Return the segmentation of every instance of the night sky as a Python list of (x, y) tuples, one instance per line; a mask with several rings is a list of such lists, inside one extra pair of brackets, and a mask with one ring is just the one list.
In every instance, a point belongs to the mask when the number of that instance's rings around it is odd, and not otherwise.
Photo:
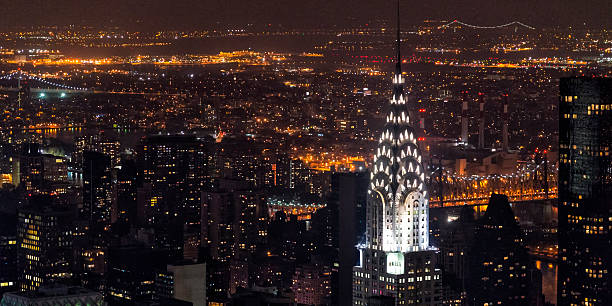
[[(305, 1), (285, 0), (88, 0), (0, 0), (0, 26), (4, 28), (17, 25), (59, 25), (74, 24), (97, 25), (115, 25), (137, 29), (170, 29), (203, 28), (220, 22), (224, 25), (265, 24), (269, 23), (291, 26), (333, 25), (344, 26), (370, 22), (378, 18), (387, 18), (393, 15), (394, 0), (311, 0)], [(537, 26), (579, 26), (585, 23), (590, 26), (602, 26), (612, 27), (612, 0), (412, 0), (402, 0), (404, 23), (416, 23), (428, 18), (458, 19), (474, 24), (491, 25), (517, 20)]]

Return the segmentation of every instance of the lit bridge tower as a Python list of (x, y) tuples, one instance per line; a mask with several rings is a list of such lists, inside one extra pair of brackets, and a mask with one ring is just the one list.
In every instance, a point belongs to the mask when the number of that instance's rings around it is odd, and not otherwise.
[(396, 305), (442, 305), (440, 272), (436, 265), (436, 249), (429, 245), (429, 218), (428, 195), (425, 185), (425, 175), (421, 155), (409, 114), (404, 91), (404, 79), (402, 75), (400, 51), (399, 0), (397, 6), (397, 55), (395, 73), (393, 79), (393, 95), (390, 100), (390, 108), (374, 159), (371, 174), (366, 217), (366, 241), (358, 246), (360, 254), (360, 262), (353, 270), (353, 305), (367, 305), (376, 302), (373, 300), (385, 297), (394, 299)]

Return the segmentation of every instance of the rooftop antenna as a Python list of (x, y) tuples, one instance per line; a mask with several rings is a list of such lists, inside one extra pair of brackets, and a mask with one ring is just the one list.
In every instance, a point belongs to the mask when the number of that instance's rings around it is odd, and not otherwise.
[(396, 74), (401, 75), (401, 61), (400, 46), (401, 42), (400, 33), (400, 0), (397, 0), (397, 21), (396, 19), (397, 25), (396, 49), (397, 55), (396, 70)]

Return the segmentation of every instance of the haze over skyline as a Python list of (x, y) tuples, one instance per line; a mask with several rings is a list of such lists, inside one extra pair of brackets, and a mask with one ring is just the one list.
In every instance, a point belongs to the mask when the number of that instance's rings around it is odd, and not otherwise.
[[(88, 1), (66, 0), (49, 1), (43, 0), (21, 1), (13, 1), (1, 0), (0, 4), (3, 9), (0, 27), (48, 25), (67, 25), (72, 24), (94, 26), (117, 26), (140, 30), (145, 29), (174, 28), (178, 29), (193, 28), (205, 28), (215, 24), (240, 26), (251, 23), (258, 25), (267, 24), (294, 26), (340, 26), (366, 23), (379, 19), (385, 19), (393, 15), (388, 1), (376, 1), (356, 0), (349, 3), (338, 0), (320, 0), (304, 1), (282, 0), (255, 0), (251, 1), (233, 0), (177, 0), (173, 1), (161, 0), (92, 0)], [(442, 0), (421, 1), (405, 0), (402, 4), (402, 18), (405, 24), (417, 23), (427, 18), (452, 20), (458, 19), (475, 24), (494, 25), (516, 20), (538, 26), (612, 26), (612, 20), (608, 15), (612, 8), (612, 2), (604, 0), (587, 0), (583, 1), (561, 0), (549, 0), (541, 1), (519, 0), (514, 1), (502, 0), (460, 0), (456, 1)]]

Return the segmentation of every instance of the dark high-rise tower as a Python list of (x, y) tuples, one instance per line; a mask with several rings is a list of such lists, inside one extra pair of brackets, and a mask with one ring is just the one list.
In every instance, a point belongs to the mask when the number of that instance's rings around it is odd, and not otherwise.
[(561, 79), (560, 87), (559, 178), (559, 256), (558, 305), (612, 305), (612, 281), (610, 277), (612, 265), (612, 163), (610, 149), (612, 142), (612, 78), (571, 77)]
[(88, 151), (83, 153), (83, 218), (89, 221), (91, 226), (100, 225), (107, 225), (111, 223), (112, 187), (112, 179), (110, 169), (110, 158), (102, 153)]
[(429, 217), (428, 194), (425, 188), (425, 175), (421, 159), (422, 159), (406, 104), (406, 97), (403, 90), (404, 80), (401, 69), (399, 15), (399, 0), (398, 3), (397, 54), (395, 74), (393, 80), (393, 95), (390, 101), (389, 113), (377, 148), (371, 173), (366, 216), (366, 238), (364, 243), (360, 245), (360, 264), (353, 269), (353, 305), (367, 305), (369, 298), (380, 295), (394, 298), (397, 304), (441, 305), (440, 272), (436, 265), (437, 250), (429, 245)]
[(443, 283), (450, 289), (445, 297), (447, 301), (454, 295), (460, 299), (465, 298), (467, 290), (469, 271), (469, 260), (471, 256), (470, 252), (474, 239), (474, 235), (476, 223), (473, 207), (467, 206), (463, 206), (458, 219), (452, 222), (444, 222), (445, 227), (441, 232), (438, 246), (439, 246), (441, 254), (441, 267), (443, 271)]
[(352, 271), (359, 258), (359, 253), (355, 245), (360, 243), (364, 237), (365, 231), (365, 214), (367, 199), (367, 193), (369, 181), (367, 172), (360, 172), (356, 173), (334, 173), (332, 176), (332, 192), (328, 207), (331, 211), (331, 220), (332, 244), (338, 253), (338, 274), (334, 273), (334, 277), (331, 284), (333, 297), (333, 305), (351, 305), (352, 289)]
[(131, 159), (122, 159), (117, 170), (116, 195), (117, 207), (117, 217), (118, 221), (128, 224), (134, 224), (137, 220), (137, 193), (138, 171), (135, 161)]

